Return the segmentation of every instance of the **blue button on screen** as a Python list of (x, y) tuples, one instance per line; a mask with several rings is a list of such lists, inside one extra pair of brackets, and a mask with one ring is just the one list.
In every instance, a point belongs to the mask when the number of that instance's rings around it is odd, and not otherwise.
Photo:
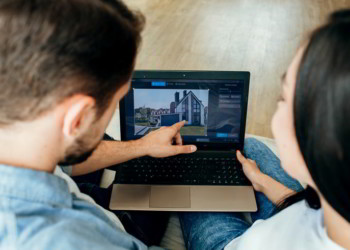
[(166, 86), (166, 83), (164, 82), (152, 82), (152, 86), (162, 86), (160, 87)]
[(228, 137), (228, 133), (217, 133), (217, 137), (222, 138)]

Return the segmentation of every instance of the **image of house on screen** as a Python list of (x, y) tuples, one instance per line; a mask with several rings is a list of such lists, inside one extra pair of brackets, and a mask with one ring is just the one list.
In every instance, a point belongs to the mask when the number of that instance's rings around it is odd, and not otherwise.
[(187, 124), (181, 130), (181, 135), (200, 135), (205, 136), (208, 118), (208, 90), (204, 89), (198, 90), (186, 90), (180, 89), (176, 90), (172, 89), (167, 90), (159, 89), (154, 90), (142, 89), (134, 89), (134, 100), (136, 108), (134, 109), (135, 131), (135, 135), (144, 135), (162, 126), (171, 126), (179, 121), (186, 120)]
[[(175, 101), (170, 103), (170, 111), (169, 118), (165, 117), (164, 124), (168, 118), (169, 120), (171, 116), (174, 116), (174, 119), (180, 121), (184, 120), (189, 121), (187, 125), (200, 126), (206, 126), (205, 112), (205, 108), (202, 102), (196, 96), (192, 91), (187, 92), (185, 89), (183, 92), (183, 96), (180, 101), (180, 92), (175, 92)], [(162, 126), (167, 126), (166, 124)], [(171, 123), (174, 124), (174, 122)]]
[(175, 91), (175, 96), (174, 101), (170, 103), (170, 109), (164, 109), (164, 108), (152, 110), (150, 118), (150, 123), (156, 126), (170, 126), (177, 122), (184, 120), (188, 121), (187, 125), (198, 126), (205, 126), (206, 124), (207, 110), (204, 106), (201, 100), (199, 100), (193, 92), (184, 90), (183, 92), (183, 96), (180, 101), (180, 93)]

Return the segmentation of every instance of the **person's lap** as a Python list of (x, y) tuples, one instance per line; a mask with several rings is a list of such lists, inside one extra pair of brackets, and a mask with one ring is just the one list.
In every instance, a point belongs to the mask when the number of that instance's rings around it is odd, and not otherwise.
[[(244, 218), (242, 213), (200, 213), (193, 212), (189, 213), (179, 213), (180, 222), (182, 229), (186, 246), (188, 250), (195, 249), (223, 249), (229, 242), (243, 234), (251, 225)], [(244, 153), (247, 158), (255, 160), (261, 171), (293, 190), (299, 192), (302, 188), (299, 182), (290, 177), (280, 166), (280, 161), (272, 151), (265, 145), (261, 142), (253, 138), (245, 139)], [(267, 199), (263, 193), (255, 192), (256, 199), (258, 208), (257, 212), (251, 213), (252, 223), (259, 219), (266, 219), (277, 213), (277, 209), (275, 205)]]

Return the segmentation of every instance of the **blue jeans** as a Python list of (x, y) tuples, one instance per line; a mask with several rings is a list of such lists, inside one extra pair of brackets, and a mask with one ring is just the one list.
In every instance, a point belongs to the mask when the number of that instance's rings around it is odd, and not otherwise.
[[(188, 250), (201, 249), (222, 249), (230, 242), (237, 237), (243, 234), (252, 224), (245, 220), (242, 213), (231, 212), (221, 213), (215, 213), (213, 212), (207, 213), (184, 212), (186, 213), (179, 213), (179, 216), (186, 246)], [(265, 145), (261, 142), (253, 138), (249, 138), (245, 140), (244, 153), (247, 158), (255, 160), (261, 171), (294, 191), (299, 191), (303, 189), (299, 182), (292, 178), (281, 168), (280, 161), (272, 151)], [(277, 208), (262, 192), (255, 192), (258, 209), (258, 211), (251, 213), (252, 223), (260, 219), (266, 219), (277, 213)]]

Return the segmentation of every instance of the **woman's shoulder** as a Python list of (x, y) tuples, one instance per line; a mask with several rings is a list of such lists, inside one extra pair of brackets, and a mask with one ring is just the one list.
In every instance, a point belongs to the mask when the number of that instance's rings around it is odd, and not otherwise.
[(270, 218), (266, 220), (259, 220), (255, 222), (247, 232), (252, 231), (261, 231), (268, 235), (272, 234), (288, 234), (296, 232), (305, 231), (309, 232), (313, 231), (313, 227), (316, 221), (322, 222), (320, 216), (321, 211), (312, 209), (308, 206), (305, 200), (303, 200), (292, 205), (276, 214)]
[(258, 220), (233, 244), (229, 248), (229, 246), (224, 250), (235, 249), (257, 249), (262, 246), (265, 246), (272, 250), (277, 249), (336, 249), (327, 244), (327, 237), (323, 225), (323, 212), (321, 209), (317, 210), (310, 208), (305, 201), (300, 201), (283, 210), (267, 220)]

